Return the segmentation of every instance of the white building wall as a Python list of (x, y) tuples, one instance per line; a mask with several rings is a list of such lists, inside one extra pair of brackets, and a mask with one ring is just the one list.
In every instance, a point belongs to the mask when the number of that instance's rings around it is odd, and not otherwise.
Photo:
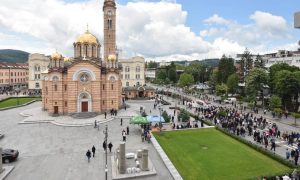
[[(122, 72), (121, 76), (122, 80), (122, 87), (135, 86), (139, 84), (140, 85), (144, 85), (145, 83), (145, 59), (142, 57), (134, 57), (130, 59), (122, 59), (118, 61), (122, 64)], [(139, 66), (139, 71), (137, 71), (137, 69)]]
[[(36, 54), (30, 54), (29, 57), (28, 61), (29, 67), (29, 73), (28, 88), (31, 89), (40, 90), (42, 87), (42, 72), (47, 71), (49, 63), (50, 63), (50, 58), (42, 54), (34, 53)], [(39, 86), (37, 87), (36, 85), (38, 82)], [(38, 69), (36, 69), (36, 67), (41, 67)]]

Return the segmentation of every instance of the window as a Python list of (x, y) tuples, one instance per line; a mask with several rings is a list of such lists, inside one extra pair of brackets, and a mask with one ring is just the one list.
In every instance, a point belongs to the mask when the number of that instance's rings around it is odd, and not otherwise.
[(35, 66), (34, 70), (38, 72), (40, 71), (40, 66), (39, 65), (35, 65)]
[(67, 84), (65, 84), (64, 87), (65, 91), (67, 91)]
[(65, 106), (66, 108), (68, 104), (66, 100), (65, 102)]
[(104, 106), (105, 102), (105, 101), (103, 100), (102, 102)]
[(111, 102), (112, 106), (114, 103), (113, 99)]
[(103, 90), (105, 90), (105, 84), (103, 84)]
[(47, 86), (45, 87), (46, 95), (48, 95), (48, 87)]
[(140, 82), (137, 82), (137, 86), (141, 85), (140, 84)]
[(54, 88), (54, 90), (57, 91), (57, 85), (55, 83)]
[(129, 86), (129, 82), (126, 82), (126, 86), (128, 87)]
[(85, 73), (83, 73), (80, 77), (80, 81), (84, 83), (89, 81), (89, 76)]
[(113, 84), (111, 84), (111, 90), (113, 90), (114, 86), (113, 88)]
[(56, 76), (53, 76), (52, 80), (54, 81), (58, 81), (60, 79)]
[(136, 79), (140, 79), (140, 74), (136, 74)]
[(125, 67), (125, 72), (130, 72), (130, 67), (128, 66)]
[(40, 88), (40, 87), (39, 83), (35, 83), (35, 88)]
[(13, 76), (13, 72), (11, 72), (11, 76)]
[(140, 72), (140, 66), (137, 66), (136, 68), (136, 72)]

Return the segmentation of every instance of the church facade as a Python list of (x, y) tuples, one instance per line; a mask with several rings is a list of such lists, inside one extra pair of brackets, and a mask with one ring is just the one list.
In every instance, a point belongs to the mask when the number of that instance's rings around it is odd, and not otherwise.
[(104, 18), (104, 58), (101, 57), (101, 45), (97, 38), (87, 30), (84, 34), (80, 35), (73, 44), (74, 48), (74, 58), (65, 58), (60, 54), (56, 52), (51, 56), (48, 71), (41, 74), (44, 78), (42, 85), (42, 97), (43, 109), (47, 111), (51, 115), (65, 115), (75, 113), (83, 113), (90, 112), (99, 113), (113, 109), (119, 109), (122, 104), (122, 87), (120, 75), (120, 69), (118, 61), (118, 55), (116, 49), (116, 4), (114, 0), (105, 0), (103, 8)]

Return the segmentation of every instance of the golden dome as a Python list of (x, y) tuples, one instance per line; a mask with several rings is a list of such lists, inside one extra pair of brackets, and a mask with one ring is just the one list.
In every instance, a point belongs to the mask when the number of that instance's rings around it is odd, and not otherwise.
[(72, 60), (68, 57), (65, 57), (64, 60), (64, 62), (68, 62)]
[(108, 56), (108, 61), (116, 61), (116, 55), (112, 55), (112, 54)]
[(83, 43), (94, 44), (92, 43), (96, 44), (100, 44), (98, 42), (98, 39), (92, 34), (87, 31), (88, 32), (86, 32), (78, 37), (75, 43)]
[(52, 54), (51, 58), (54, 59), (61, 59), (62, 55), (56, 52)]

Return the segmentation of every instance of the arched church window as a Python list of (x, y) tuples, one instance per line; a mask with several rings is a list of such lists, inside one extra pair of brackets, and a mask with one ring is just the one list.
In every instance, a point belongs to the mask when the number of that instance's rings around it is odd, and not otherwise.
[(112, 29), (112, 20), (110, 19), (107, 20), (107, 25), (109, 30)]
[(82, 73), (84, 74), (81, 74), (80, 79), (80, 81), (84, 83), (89, 81), (89, 77), (86, 73)]
[(58, 76), (53, 76), (52, 81), (56, 81), (55, 82), (59, 80)]
[(85, 93), (82, 97), (82, 99), (87, 99), (87, 95)]
[(110, 76), (109, 80), (111, 81), (115, 81), (117, 79), (113, 76)]

